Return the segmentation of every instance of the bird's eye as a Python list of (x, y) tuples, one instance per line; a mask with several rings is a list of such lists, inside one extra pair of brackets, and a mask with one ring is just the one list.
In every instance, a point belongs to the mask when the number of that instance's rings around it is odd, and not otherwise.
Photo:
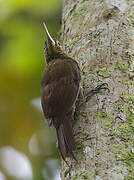
[(57, 45), (61, 47), (61, 45), (59, 41), (57, 41)]

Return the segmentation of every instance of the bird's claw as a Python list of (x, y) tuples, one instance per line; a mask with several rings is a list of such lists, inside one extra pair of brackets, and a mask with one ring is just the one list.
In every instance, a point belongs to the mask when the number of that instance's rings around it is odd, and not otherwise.
[(106, 83), (102, 83), (104, 84), (99, 85), (90, 91), (85, 94), (86, 100), (87, 103), (91, 98), (92, 96), (98, 93), (103, 89), (108, 90), (109, 93), (110, 91), (108, 87), (108, 84)]

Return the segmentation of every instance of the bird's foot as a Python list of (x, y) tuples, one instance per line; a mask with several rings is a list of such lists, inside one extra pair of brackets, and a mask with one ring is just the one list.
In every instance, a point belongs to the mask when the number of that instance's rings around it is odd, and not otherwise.
[(102, 83), (104, 84), (99, 85), (85, 94), (85, 102), (88, 102), (91, 98), (92, 96), (98, 93), (103, 89), (104, 90), (108, 90), (108, 93), (110, 91), (108, 87), (108, 84), (106, 83)]

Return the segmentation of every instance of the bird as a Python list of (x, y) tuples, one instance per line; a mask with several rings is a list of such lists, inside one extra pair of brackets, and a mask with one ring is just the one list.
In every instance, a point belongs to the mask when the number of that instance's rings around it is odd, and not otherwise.
[(68, 157), (76, 160), (74, 153), (74, 152), (76, 148), (73, 131), (72, 123), (74, 120), (74, 109), (78, 96), (80, 88), (81, 77), (81, 73), (80, 68), (78, 62), (69, 56), (64, 50), (61, 44), (58, 40), (53, 39), (49, 32), (45, 23), (43, 23), (44, 25), (46, 35), (45, 46), (45, 54), (46, 66), (44, 71), (43, 74), (41, 82), (41, 103), (44, 115), (47, 120), (50, 127), (53, 126), (56, 130), (57, 137), (58, 141), (58, 148), (62, 158), (66, 163), (66, 158)]

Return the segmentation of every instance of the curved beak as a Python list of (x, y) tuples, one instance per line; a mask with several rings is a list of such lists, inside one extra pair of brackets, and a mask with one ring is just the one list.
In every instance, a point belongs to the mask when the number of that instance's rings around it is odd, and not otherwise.
[(43, 21), (43, 25), (44, 25), (47, 38), (48, 42), (54, 45), (55, 45), (55, 42), (48, 31), (48, 30), (45, 23)]

